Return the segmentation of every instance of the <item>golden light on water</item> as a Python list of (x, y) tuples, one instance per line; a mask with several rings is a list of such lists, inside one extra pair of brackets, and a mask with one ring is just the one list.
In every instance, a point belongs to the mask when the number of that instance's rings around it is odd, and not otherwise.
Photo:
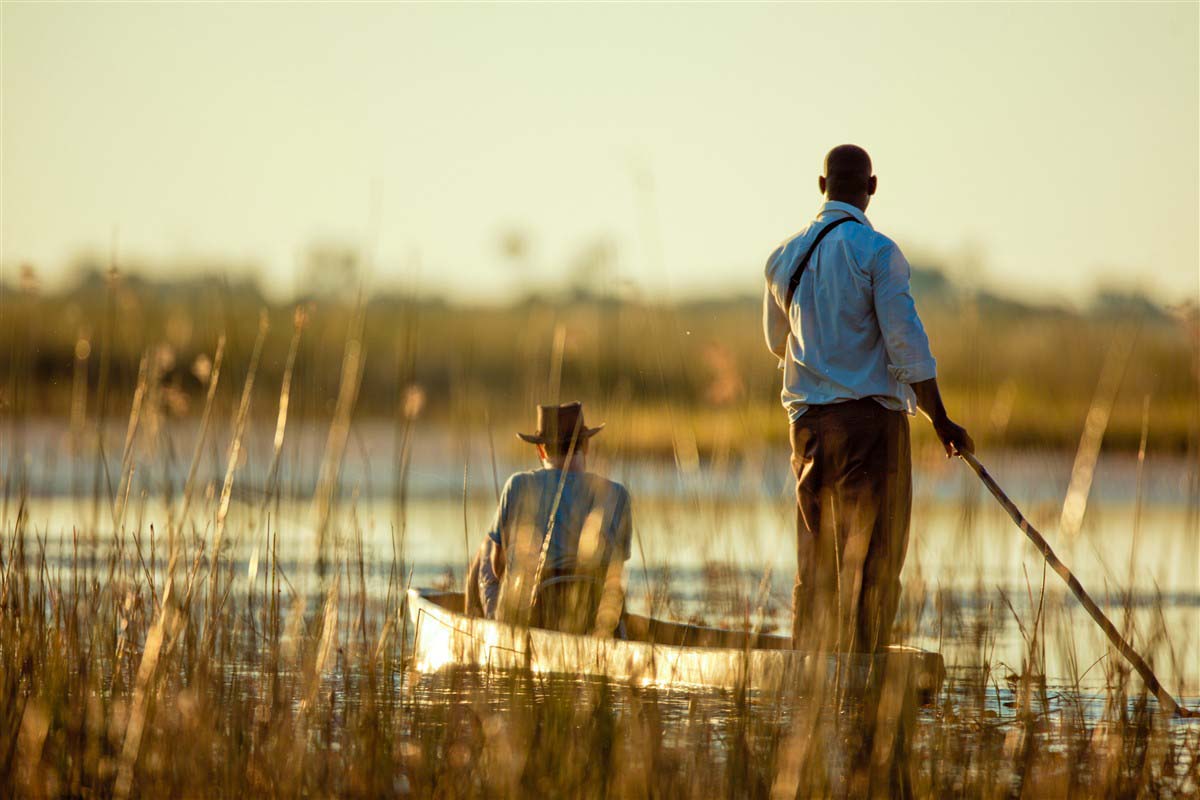
[[(0, 696), (0, 796), (156, 796), (854, 796), (850, 764), (869, 731), (837, 694), (847, 681), (879, 674), (872, 659), (786, 655), (796, 540), (787, 423), (760, 328), (763, 259), (816, 212), (821, 158), (831, 145), (854, 140), (871, 151), (880, 183), (867, 214), (912, 261), (911, 289), (932, 343), (947, 407), (974, 435), (983, 459), (1185, 706), (1197, 697), (1200, 378), (1200, 4), (61, 4), (0, 2)], [(913, 420), (913, 521), (897, 628), (936, 703), (919, 709), (895, 692), (881, 708), (872, 763), (912, 780), (903, 796), (1190, 796), (1200, 773), (1200, 730), (1171, 723), (1101, 630), (1085, 620), (1031, 545), (920, 418)], [(602, 514), (584, 518), (577, 561), (604, 571), (604, 599), (587, 636), (458, 616), (467, 563), (496, 512), (505, 476), (541, 463), (516, 437), (537, 403), (577, 398), (607, 427), (588, 452), (588, 469), (626, 485), (635, 512), (629, 562), (606, 564)], [(525, 619), (545, 528), (516, 530), (507, 604)], [(783, 667), (798, 664), (838, 685), (810, 703)], [(415, 588), (438, 587), (444, 606), (413, 618)]]

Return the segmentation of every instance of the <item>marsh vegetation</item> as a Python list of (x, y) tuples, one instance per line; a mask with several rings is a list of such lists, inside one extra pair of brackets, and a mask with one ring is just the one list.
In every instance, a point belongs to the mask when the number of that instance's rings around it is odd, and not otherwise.
[[(89, 292), (47, 296), (28, 288), (3, 294), (3, 474), (0, 549), (0, 788), (14, 796), (278, 796), (601, 797), (822, 796), (853, 791), (854, 715), (818, 692), (779, 697), (460, 669), (424, 677), (409, 671), (404, 592), (410, 585), (458, 583), (506, 467), (521, 463), (510, 434), (545, 393), (585, 397), (614, 434), (595, 457), (635, 489), (638, 544), (630, 564), (630, 607), (675, 619), (786, 627), (791, 525), (773, 367), (758, 341), (756, 302), (734, 301), (664, 309), (632, 300), (592, 300), (569, 311), (550, 302), (472, 312), (410, 300), (266, 306), (254, 294), (212, 285), (171, 298), (116, 279)], [(1200, 598), (1195, 568), (1200, 520), (1196, 312), (1104, 316), (955, 302), (928, 308), (935, 349), (968, 425), (980, 431), (981, 452), (1050, 535), (1057, 535), (1066, 495), (1084, 493), (1078, 531), (1062, 552), (1165, 678), (1194, 706), (1200, 693)], [(918, 423), (916, 508), (899, 637), (946, 654), (949, 678), (933, 705), (907, 710), (903, 745), (887, 751), (885, 768), (914, 796), (1193, 796), (1200, 793), (1200, 726), (1166, 717), (970, 480), (942, 460)]]

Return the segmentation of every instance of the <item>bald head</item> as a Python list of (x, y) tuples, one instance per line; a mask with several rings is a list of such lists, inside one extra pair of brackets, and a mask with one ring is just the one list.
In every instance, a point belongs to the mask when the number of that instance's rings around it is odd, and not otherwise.
[(851, 144), (844, 144), (833, 148), (826, 156), (824, 164), (824, 173), (819, 180), (819, 186), (822, 193), (830, 200), (845, 202), (865, 210), (876, 187), (876, 179), (872, 172), (871, 156), (862, 148)]

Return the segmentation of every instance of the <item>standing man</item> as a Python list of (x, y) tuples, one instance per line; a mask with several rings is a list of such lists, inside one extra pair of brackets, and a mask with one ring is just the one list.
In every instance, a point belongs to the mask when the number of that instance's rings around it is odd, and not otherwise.
[(790, 419), (791, 461), (796, 481), (798, 570), (793, 593), (793, 637), (796, 648), (844, 652), (877, 652), (887, 647), (900, 595), (899, 577), (905, 556), (911, 508), (911, 462), (907, 416), (918, 408), (928, 416), (948, 455), (975, 448), (967, 432), (948, 418), (938, 389), (934, 358), (910, 293), (910, 266), (895, 243), (873, 229), (864, 212), (878, 184), (867, 152), (856, 145), (841, 145), (828, 152), (818, 185), (826, 200), (815, 220), (776, 249), (767, 261), (763, 318), (766, 341), (783, 371), (782, 400)]

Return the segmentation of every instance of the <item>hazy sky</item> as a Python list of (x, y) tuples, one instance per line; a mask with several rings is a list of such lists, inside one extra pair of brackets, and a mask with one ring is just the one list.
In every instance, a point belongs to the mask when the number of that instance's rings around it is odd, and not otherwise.
[[(106, 251), (115, 228), (123, 256), (146, 260), (210, 256), (258, 262), (267, 288), (283, 295), (297, 288), (298, 258), (313, 241), (376, 242), (378, 283), (420, 282), (471, 299), (506, 295), (513, 280), (548, 281), (590, 243), (609, 236), (618, 248), (620, 274), (644, 289), (677, 296), (710, 289), (757, 292), (766, 255), (819, 207), (816, 179), (826, 149), (851, 140), (871, 151), (881, 183), (869, 216), (916, 260), (936, 256), (958, 277), (1034, 299), (1085, 299), (1096, 285), (1118, 283), (1176, 301), (1200, 294), (1200, 82), (1198, 4), (581, 5), (187, 4), (54, 5), (1, 3), (3, 88), (0, 254), (6, 278), (25, 261), (53, 280), (80, 251)], [(522, 272), (505, 261), (496, 242), (513, 227), (527, 232), (534, 246)], [(638, 174), (652, 175), (652, 190), (636, 190)]]

